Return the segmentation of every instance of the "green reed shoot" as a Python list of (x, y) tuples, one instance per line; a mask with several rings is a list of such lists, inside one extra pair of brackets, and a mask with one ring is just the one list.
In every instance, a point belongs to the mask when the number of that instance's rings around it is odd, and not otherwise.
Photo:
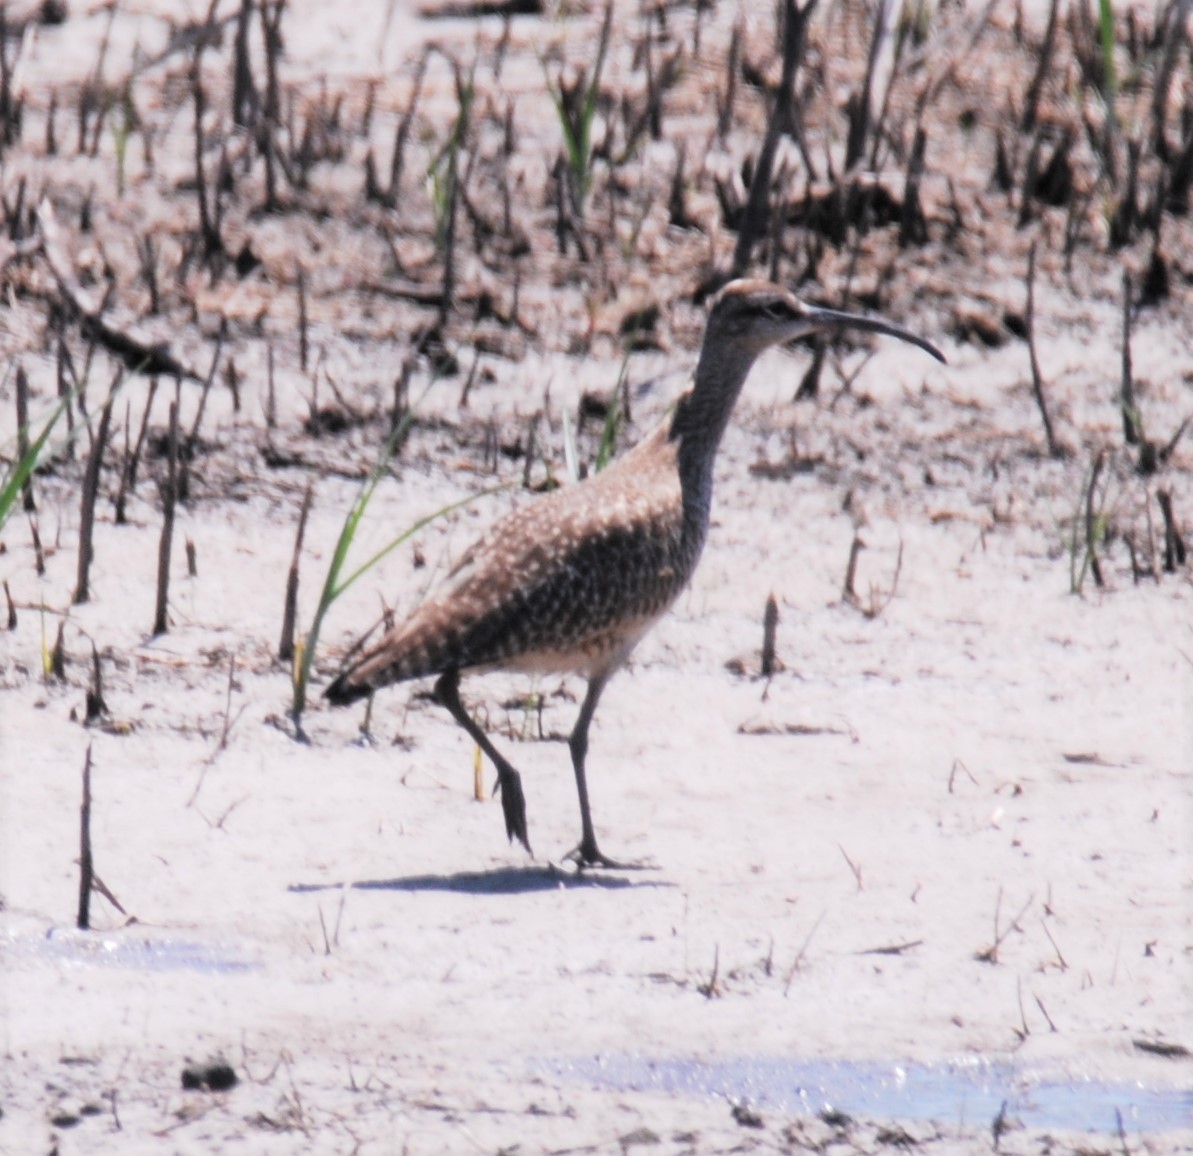
[(305, 709), (311, 669), (324, 618), (334, 602), (350, 587), (392, 552), (434, 521), (447, 516), (481, 498), (507, 488), (505, 484), (486, 489), (443, 507), (418, 520), (344, 577), (348, 555), (369, 505), (382, 479), (386, 474), (395, 451), (407, 435), (413, 414), (409, 410), (392, 432), (368, 476), (363, 483), (344, 521), (325, 578), (311, 626), (297, 646), (294, 661), (292, 714), (297, 723)]
[(560, 79), (552, 80), (545, 63), (541, 62), (548, 90), (554, 104), (562, 132), (567, 162), (572, 178), (571, 188), (573, 209), (578, 217), (582, 217), (592, 180), (592, 129), (600, 93), (600, 83), (612, 31), (612, 2), (606, 6), (591, 80), (581, 79), (575, 89), (566, 89)]
[(30, 445), (27, 451), (19, 460), (10, 464), (0, 485), (0, 528), (4, 525), (9, 515), (19, 499), (23, 487), (35, 469), (54, 427), (62, 415), (69, 401), (69, 397), (63, 397), (55, 406), (38, 436)]

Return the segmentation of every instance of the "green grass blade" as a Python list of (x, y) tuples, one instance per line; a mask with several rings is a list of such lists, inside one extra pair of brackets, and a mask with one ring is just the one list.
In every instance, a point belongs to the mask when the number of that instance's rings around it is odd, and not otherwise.
[(1108, 103), (1113, 101), (1117, 92), (1117, 79), (1114, 58), (1115, 39), (1112, 0), (1099, 0), (1099, 27), (1104, 74), (1104, 97)]
[(579, 140), (568, 115), (561, 86), (552, 82), (546, 61), (540, 56), (540, 65), (543, 71), (546, 86), (553, 103), (560, 126), (569, 167), (577, 174), (583, 173), (585, 166), (585, 157)]
[(600, 35), (597, 58), (594, 67), (592, 79), (586, 93), (582, 109), (581, 123), (580, 127), (582, 152), (584, 160), (584, 175), (586, 186), (590, 176), (591, 144), (591, 128), (595, 115), (600, 92), (600, 83), (611, 34), (612, 4), (608, 3)]
[(328, 568), (312, 622), (302, 642), (300, 658), (297, 662), (293, 679), (294, 694), (292, 712), (297, 721), (305, 709), (311, 668), (324, 617), (338, 594), (337, 584), (360, 522), (382, 477), (385, 473), (396, 449), (412, 422), (412, 411), (407, 411), (389, 436), (376, 463), (363, 483), (343, 524)]
[(600, 83), (611, 37), (612, 21), (612, 4), (606, 7), (600, 35), (597, 58), (594, 64), (592, 76), (585, 86), (575, 123), (569, 114), (561, 83), (553, 82), (545, 59), (540, 55), (539, 59), (548, 92), (551, 97), (561, 129), (567, 161), (575, 180), (580, 210), (591, 187), (592, 145), (592, 128), (600, 95)]
[(616, 453), (617, 444), (623, 423), (623, 391), (625, 387), (628, 370), (628, 354), (623, 360), (618, 380), (609, 403), (595, 462), (594, 472), (601, 472), (611, 463)]
[[(508, 487), (504, 485), (490, 488), (448, 505), (421, 519), (341, 580), (349, 554), (361, 522), (382, 479), (387, 474), (390, 463), (414, 420), (416, 404), (407, 410), (386, 441), (377, 460), (362, 484), (341, 528), (324, 580), (312, 622), (296, 651), (293, 678), (293, 697), (292, 714), (297, 724), (305, 708), (311, 670), (324, 618), (339, 596), (393, 550), (431, 523), (480, 498)], [(420, 402), (434, 383), (434, 379), (420, 395)]]
[(441, 518), (446, 517), (480, 499), (510, 489), (513, 483), (502, 484), (488, 488), (449, 504), (420, 519), (363, 563), (337, 586), (332, 593), (332, 599), (337, 598), (357, 580), (394, 550), (427, 526)]
[(12, 466), (0, 491), (0, 528), (4, 525), (24, 485), (34, 470), (53, 429), (65, 410), (70, 397), (64, 397), (58, 402), (42, 430), (23, 457)]

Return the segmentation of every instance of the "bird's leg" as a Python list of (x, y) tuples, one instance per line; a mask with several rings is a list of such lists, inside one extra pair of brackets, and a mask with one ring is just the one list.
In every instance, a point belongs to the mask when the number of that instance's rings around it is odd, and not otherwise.
[(582, 837), (580, 843), (566, 857), (579, 867), (600, 866), (611, 868), (625, 868), (633, 865), (620, 863), (606, 857), (598, 847), (591, 816), (586, 780), (585, 765), (588, 743), (588, 730), (598, 702), (607, 680), (607, 675), (596, 675), (590, 679), (585, 697), (569, 741), (581, 813), (582, 827)]
[(510, 841), (516, 839), (533, 855), (528, 839), (525, 799), (519, 773), (499, 752), (465, 709), (459, 697), (459, 670), (449, 669), (440, 676), (434, 688), (435, 697), (451, 714), (493, 763), (497, 770), (507, 834)]

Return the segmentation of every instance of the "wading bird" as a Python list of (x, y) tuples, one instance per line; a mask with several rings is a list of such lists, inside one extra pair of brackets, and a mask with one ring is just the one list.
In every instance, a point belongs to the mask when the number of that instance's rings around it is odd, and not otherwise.
[(706, 541), (710, 518), (714, 461), (735, 404), (754, 361), (766, 349), (813, 335), (853, 329), (888, 335), (916, 345), (943, 362), (943, 355), (927, 341), (884, 320), (809, 306), (778, 285), (756, 280), (737, 280), (724, 287), (711, 306), (693, 383), (661, 427), (604, 471), (580, 483), (555, 490), (504, 517), (459, 560), (440, 590), (348, 665), (324, 692), (331, 704), (346, 704), (394, 682), (438, 675), (434, 694), (496, 766), (507, 834), (530, 851), (525, 802), (520, 776), (464, 708), (458, 692), (461, 674), (486, 671), (575, 672), (587, 678), (587, 690), (569, 742), (581, 814), (581, 840), (568, 857), (581, 866), (619, 866), (600, 851), (592, 823), (585, 769), (589, 726), (606, 683), (690, 581)]

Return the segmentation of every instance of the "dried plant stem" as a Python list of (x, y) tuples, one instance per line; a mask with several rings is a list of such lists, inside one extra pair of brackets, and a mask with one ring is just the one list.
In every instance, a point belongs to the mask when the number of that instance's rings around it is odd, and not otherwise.
[[(17, 434), (17, 461), (26, 461), (30, 452), (28, 402), (28, 379), (23, 366), (18, 364), (15, 376)], [(36, 513), (36, 508), (32, 487), (32, 470), (22, 483), (23, 509), (30, 514)]]
[(765, 607), (764, 616), (764, 631), (761, 658), (761, 673), (763, 677), (769, 678), (773, 676), (776, 668), (776, 636), (779, 617), (777, 603), (772, 592), (768, 597)]
[(1057, 458), (1062, 456), (1062, 451), (1056, 440), (1044, 396), (1042, 377), (1036, 351), (1034, 320), (1034, 287), (1036, 260), (1036, 247), (1033, 241), (1029, 254), (1027, 281), (1027, 303), (1025, 320), (1029, 350), (1033, 392), (1043, 423), (1048, 451), (1050, 456)]
[(1034, 903), (1034, 893), (1032, 893), (1017, 914), (1004, 928), (1000, 928), (1001, 903), (1003, 894), (1001, 885), (997, 894), (994, 916), (994, 940), (991, 946), (975, 954), (975, 959), (981, 962), (999, 963), (998, 954), (1002, 943), (1012, 930), (1019, 929), (1020, 921)]
[(123, 376), (123, 371), (118, 371), (102, 411), (100, 420), (89, 454), (84, 478), (81, 504), (77, 580), (73, 600), (77, 605), (89, 601), (89, 573), (93, 555), (93, 535), (95, 510), (102, 460), (109, 432), (112, 407), (116, 390)]
[[(861, 95), (852, 98), (853, 106), (846, 145), (845, 166), (849, 171), (863, 158), (867, 139), (873, 126), (874, 146), (871, 156), (871, 168), (875, 167), (875, 159), (881, 134), (881, 118), (886, 109), (886, 100), (895, 69), (895, 57), (899, 48), (899, 42), (893, 35), (893, 26), (902, 8), (901, 0), (881, 0), (877, 8)], [(882, 90), (881, 99), (876, 99), (876, 88)], [(878, 119), (874, 116), (876, 103), (880, 111)]]
[(267, 347), (267, 389), (265, 411), (266, 428), (271, 431), (276, 428), (277, 420), (277, 412), (273, 346), (270, 343)]
[[(203, 120), (206, 109), (206, 100), (201, 77), (202, 57), (206, 39), (201, 37), (196, 43), (193, 54), (191, 68), (191, 79), (194, 113), (194, 154), (196, 189), (204, 256), (209, 259), (224, 250), (218, 224), (211, 210), (208, 187), (203, 158)], [(218, 0), (212, 0), (207, 16), (208, 27), (212, 23)]]
[(857, 605), (858, 599), (855, 587), (857, 563), (861, 550), (865, 548), (865, 544), (856, 530), (851, 545), (843, 589), (843, 600), (853, 605)]
[(150, 414), (158, 386), (158, 377), (153, 377), (150, 382), (146, 404), (142, 417), (135, 445), (126, 454), (126, 459), (119, 486), (116, 502), (116, 521), (122, 524), (125, 520), (125, 509), (128, 496), (135, 492), (140, 457), (146, 436)]
[(232, 108), (235, 124), (251, 129), (256, 122), (260, 104), (260, 98), (253, 80), (248, 47), (248, 40), (253, 0), (242, 0), (236, 18), (236, 30), (233, 49), (234, 59)]
[(227, 746), (230, 731), (234, 721), (231, 714), (231, 706), (233, 690), (235, 685), (236, 655), (232, 654), (229, 660), (229, 671), (226, 695), (225, 709), (221, 734), (217, 750), (224, 750)]
[(420, 57), (411, 92), (410, 100), (403, 114), (396, 132), (391, 163), (388, 188), (385, 193), (385, 202), (388, 207), (393, 207), (400, 193), (401, 181), (407, 143), (417, 110), (430, 52), (425, 50)]
[(1131, 346), (1131, 279), (1129, 271), (1124, 271), (1123, 276), (1122, 368), (1120, 395), (1124, 440), (1129, 445), (1138, 445), (1142, 439), (1142, 419), (1135, 399), (1133, 377)]
[(54, 645), (51, 651), (48, 664), (49, 674), (59, 682), (65, 681), (65, 642), (64, 637), (65, 619), (59, 621)]
[(296, 539), (287, 581), (282, 625), (278, 653), (279, 661), (292, 662), (295, 654), (295, 637), (299, 575), (299, 565), (307, 521), (313, 500), (313, 482), (308, 484), (300, 511)]
[(298, 307), (299, 353), (300, 367), (303, 373), (308, 371), (309, 352), (308, 319), (305, 271), (300, 263), (297, 270), (296, 283)]
[(92, 748), (89, 743), (86, 753), (82, 777), (82, 801), (80, 811), (80, 874), (77, 918), (76, 925), (79, 930), (90, 930), (90, 898), (93, 887), (93, 863), (90, 824), (92, 799), (91, 790)]
[(1045, 81), (1052, 73), (1052, 61), (1056, 39), (1058, 20), (1059, 0), (1051, 0), (1045, 34), (1037, 56), (1037, 68), (1030, 86), (1021, 123), (1021, 130), (1026, 133), (1032, 132), (1036, 125), (1039, 104)]
[(266, 174), (265, 212), (274, 213), (280, 208), (276, 188), (277, 148), (277, 133), (279, 125), (280, 104), (278, 74), (278, 59), (282, 49), (280, 32), (281, 20), (285, 5), (284, 0), (274, 0), (272, 7), (269, 0), (260, 0), (260, 18), (266, 58), (266, 86), (263, 111), (263, 121), (258, 134), (258, 144), (264, 153)]
[[(226, 324), (221, 324), (216, 339), (216, 346), (209, 371), (203, 382), (202, 390), (191, 430), (186, 440), (185, 449), (182, 460), (184, 469), (193, 456), (198, 445), (199, 433), (206, 408), (207, 402), (221, 359), (226, 333)], [(181, 491), (184, 496), (188, 489), (185, 484)]]
[(1183, 565), (1187, 558), (1187, 549), (1179, 530), (1174, 513), (1171, 490), (1166, 489), (1158, 489), (1156, 496), (1165, 523), (1164, 572), (1175, 573), (1177, 565)]
[(801, 967), (811, 942), (814, 936), (825, 918), (827, 911), (823, 911), (813, 925), (796, 955), (785, 979), (784, 997), (788, 996), (794, 977)]
[[(103, 317), (107, 301), (90, 289), (83, 286), (68, 256), (53, 206), (47, 197), (37, 208), (38, 227), (42, 237), (43, 253), (57, 284), (67, 315), (77, 320), (82, 334), (91, 344), (105, 347), (128, 368), (139, 373), (167, 373), (199, 380), (197, 375), (174, 358), (166, 343), (150, 344), (125, 329), (116, 328)], [(76, 375), (80, 410), (85, 412), (83, 386), (87, 378), (91, 353), (89, 349), (87, 365), (81, 379)], [(69, 366), (69, 353), (64, 342), (60, 346), (60, 355)]]
[(864, 890), (862, 869), (860, 865), (854, 862), (842, 844), (838, 843), (838, 848), (850, 869), (854, 877), (857, 891)]
[(178, 400), (171, 402), (169, 413), (168, 473), (166, 483), (163, 489), (163, 523), (159, 546), (156, 599), (153, 635), (165, 634), (168, 629), (168, 600), (169, 576), (178, 482)]
[(741, 275), (748, 268), (755, 244), (767, 233), (769, 220), (768, 203), (775, 158), (781, 134), (799, 135), (795, 90), (795, 78), (803, 53), (805, 30), (818, 0), (806, 0), (802, 6), (795, 0), (783, 0), (783, 53), (782, 74), (763, 143), (753, 175), (745, 209), (743, 213), (732, 263), (733, 275)]
[(86, 694), (85, 713), (85, 725), (91, 725), (97, 722), (109, 711), (103, 694), (101, 661), (95, 644), (92, 640), (92, 683)]
[(1097, 546), (1103, 535), (1102, 519), (1096, 505), (1096, 489), (1104, 463), (1105, 453), (1103, 449), (1099, 449), (1095, 456), (1086, 495), (1085, 518), (1085, 528), (1087, 563), (1096, 585), (1100, 588), (1105, 586), (1097, 553)]
[(476, 67), (475, 60), (466, 77), (459, 65), (455, 65), (455, 82), (458, 112), (446, 150), (446, 191), (445, 218), (442, 223), (443, 269), (442, 291), (438, 311), (438, 323), (440, 327), (445, 325), (452, 307), (457, 273), (457, 227), (462, 188), (467, 181), (471, 165), (462, 175), (459, 168), (460, 153), (466, 146), (472, 106), (475, 94), (474, 80)]

